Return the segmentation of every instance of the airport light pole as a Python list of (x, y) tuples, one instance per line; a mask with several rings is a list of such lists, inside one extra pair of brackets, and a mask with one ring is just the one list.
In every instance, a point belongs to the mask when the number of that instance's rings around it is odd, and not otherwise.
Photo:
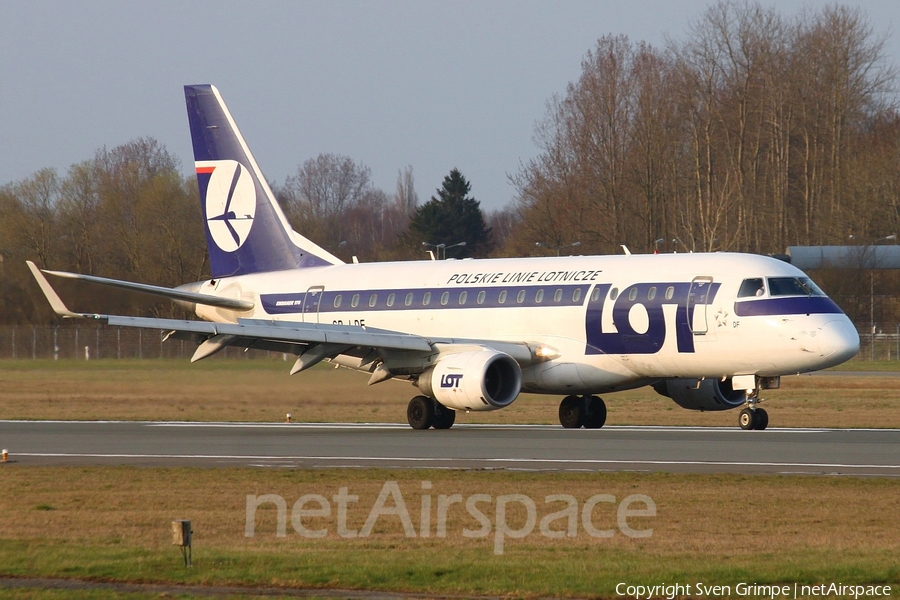
[(422, 245), (426, 247), (430, 247), (435, 248), (435, 252), (432, 253), (432, 259), (434, 260), (439, 259), (439, 254), (438, 245), (433, 244), (426, 242), (422, 241)]
[(467, 245), (467, 242), (463, 241), (451, 245), (443, 244), (434, 244), (427, 242), (422, 242), (423, 246), (435, 248), (435, 256), (437, 260), (446, 260), (446, 250), (451, 249), (457, 247), (463, 247)]
[(451, 245), (442, 245), (443, 247), (443, 257), (445, 261), (446, 259), (446, 251), (453, 248), (458, 247), (464, 247), (468, 244), (464, 241), (463, 242), (459, 242)]
[(676, 242), (682, 245), (683, 248), (689, 253), (693, 252), (692, 251), (681, 239), (676, 237), (672, 239), (673, 246)]
[(535, 245), (539, 247), (545, 248), (552, 251), (555, 251), (558, 258), (562, 249), (573, 247), (577, 247), (581, 246), (582, 242), (577, 241), (572, 243), (558, 246), (551, 246), (541, 242), (536, 242)]

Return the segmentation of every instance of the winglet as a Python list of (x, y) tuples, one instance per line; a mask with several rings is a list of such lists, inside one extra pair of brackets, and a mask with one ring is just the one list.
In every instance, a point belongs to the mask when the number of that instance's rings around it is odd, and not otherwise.
[(39, 268), (31, 261), (26, 261), (28, 266), (45, 296), (56, 314), (66, 317), (73, 318), (83, 318), (90, 315), (75, 313), (69, 310), (65, 304), (50, 284)]

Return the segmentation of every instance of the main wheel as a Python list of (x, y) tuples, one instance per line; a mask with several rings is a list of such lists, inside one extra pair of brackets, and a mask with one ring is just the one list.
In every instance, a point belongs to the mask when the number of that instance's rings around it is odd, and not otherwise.
[(765, 409), (757, 408), (755, 411), (756, 422), (754, 428), (754, 429), (759, 430), (765, 430), (768, 424), (768, 415)]
[(583, 426), (589, 429), (601, 428), (605, 423), (607, 415), (607, 408), (604, 401), (599, 396), (592, 396), (588, 399), (587, 406), (587, 413), (585, 416)]
[(456, 411), (450, 409), (445, 407), (436, 401), (434, 401), (434, 410), (433, 427), (436, 429), (447, 429), (451, 428), (455, 421)]
[(742, 430), (750, 430), (755, 429), (755, 426), (758, 420), (753, 409), (745, 408), (739, 413), (739, 424)]
[(559, 420), (561, 425), (565, 428), (579, 428), (584, 424), (585, 416), (585, 404), (582, 399), (576, 396), (567, 396), (561, 402), (559, 408)]
[(407, 412), (408, 422), (413, 429), (422, 430), (430, 428), (434, 420), (434, 400), (425, 396), (416, 396), (409, 401)]

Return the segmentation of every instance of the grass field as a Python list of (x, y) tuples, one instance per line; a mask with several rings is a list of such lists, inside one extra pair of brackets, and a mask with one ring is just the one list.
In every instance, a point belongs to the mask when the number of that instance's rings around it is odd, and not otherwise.
[[(234, 586), (236, 598), (251, 595), (257, 586), (385, 590), (467, 595), (615, 597), (615, 584), (704, 583), (734, 586), (738, 583), (887, 583), (900, 592), (900, 527), (900, 481), (890, 479), (614, 473), (574, 474), (491, 471), (399, 470), (166, 469), (117, 467), (26, 467), (11, 462), (0, 466), (0, 577), (63, 577), (86, 582), (153, 582)], [(364, 375), (322, 366), (290, 378), (289, 364), (278, 360), (128, 361), (0, 361), (0, 418), (281, 421), (289, 411), (296, 421), (404, 421), (406, 404), (416, 390), (407, 383), (390, 382), (366, 388)], [(891, 364), (849, 363), (885, 371), (885, 375), (783, 377), (781, 389), (766, 393), (771, 424), (777, 426), (900, 427), (900, 383)], [(504, 538), (504, 554), (495, 554), (496, 526), (486, 537), (464, 537), (463, 530), (478, 530), (479, 523), (459, 503), (447, 513), (446, 537), (437, 537), (435, 514), (439, 496), (489, 494), (481, 509), (494, 526), (499, 496), (519, 493), (535, 501), (537, 522), (563, 507), (545, 502), (547, 494), (572, 494), (579, 510), (595, 494), (650, 496), (656, 506), (656, 515), (632, 518), (635, 529), (653, 529), (650, 538), (630, 538), (617, 529), (616, 504), (600, 503), (591, 514), (596, 527), (615, 529), (612, 538), (591, 537), (577, 517), (574, 537), (549, 538), (537, 526), (523, 539)], [(290, 511), (303, 494), (318, 494), (330, 500), (344, 487), (360, 498), (349, 510), (348, 527), (359, 530), (386, 481), (396, 481), (407, 503), (416, 535), (408, 538), (398, 516), (380, 516), (370, 537), (346, 539), (337, 534), (335, 506), (329, 517), (307, 517), (301, 522), (310, 529), (327, 528), (327, 536), (316, 540), (295, 533)], [(650, 390), (608, 395), (609, 424), (735, 425), (736, 414), (688, 412)], [(460, 415), (457, 422), (555, 423), (558, 398), (524, 395), (508, 410)], [(0, 584), (0, 598), (134, 598), (145, 594), (106, 590), (5, 590)], [(276, 536), (278, 512), (273, 504), (262, 504), (256, 513), (254, 537), (246, 537), (246, 497), (275, 493), (286, 501), (286, 536)], [(170, 521), (190, 518), (194, 529), (194, 569), (184, 570), (178, 549), (170, 545)], [(431, 497), (430, 537), (420, 537), (422, 497)], [(513, 530), (524, 525), (525, 507), (512, 503), (505, 520)], [(551, 529), (565, 531), (568, 520), (555, 520)]]
[[(281, 422), (289, 412), (295, 422), (405, 422), (406, 404), (418, 391), (407, 382), (389, 381), (368, 388), (366, 375), (322, 365), (295, 376), (287, 375), (291, 364), (278, 360), (207, 360), (193, 365), (184, 360), (152, 360), (50, 361), (0, 361), (0, 419), (93, 419)], [(782, 388), (763, 393), (772, 426), (825, 427), (900, 427), (900, 378), (885, 372), (884, 376), (845, 377), (801, 376), (782, 377)], [(685, 410), (648, 388), (607, 395), (608, 424), (735, 426), (737, 411), (699, 413)], [(559, 397), (522, 394), (511, 407), (500, 411), (458, 414), (458, 423), (557, 423)], [(895, 363), (850, 362), (847, 366), (892, 369)]]
[[(27, 468), (3, 466), (4, 493), (0, 497), (0, 574), (16, 576), (56, 576), (105, 581), (163, 581), (211, 585), (331, 587), (442, 593), (613, 597), (616, 583), (680, 582), (734, 585), (740, 582), (775, 583), (900, 583), (896, 515), (900, 509), (900, 486), (894, 480), (764, 476), (633, 474), (559, 474), (451, 471), (184, 469), (102, 468)], [(481, 508), (494, 524), (498, 523), (493, 510), (500, 495), (523, 494), (536, 501), (538, 521), (562, 507), (544, 503), (547, 494), (572, 494), (580, 506), (594, 494), (611, 494), (618, 501), (633, 493), (649, 496), (656, 504), (656, 516), (631, 517), (629, 525), (653, 534), (637, 540), (616, 530), (611, 538), (591, 537), (579, 522), (575, 537), (547, 538), (536, 529), (521, 540), (506, 537), (503, 554), (495, 554), (495, 527), (486, 537), (463, 538), (464, 529), (478, 530), (480, 525), (459, 503), (447, 513), (446, 537), (437, 537), (434, 513), (438, 495), (460, 494), (464, 498), (477, 493), (493, 498)], [(278, 494), (285, 499), (288, 509), (304, 494), (319, 494), (330, 500), (343, 487), (360, 498), (348, 511), (347, 528), (360, 530), (386, 481), (396, 481), (415, 527), (415, 537), (406, 536), (399, 516), (380, 516), (370, 536), (345, 539), (336, 533), (336, 517), (308, 517), (301, 523), (309, 529), (327, 529), (326, 537), (314, 539), (297, 534), (288, 518), (286, 536), (277, 537), (277, 511), (274, 504), (259, 506), (253, 537), (246, 537), (246, 495)], [(194, 569), (184, 569), (178, 549), (170, 545), (170, 520), (190, 518), (194, 531)], [(592, 521), (598, 529), (616, 529), (615, 504), (600, 504), (593, 511)], [(427, 493), (432, 499), (430, 537), (420, 537), (421, 497)], [(511, 504), (505, 520), (512, 530), (524, 527), (525, 507)], [(566, 531), (567, 520), (555, 521), (550, 529)], [(432, 486), (423, 492), (423, 480)]]

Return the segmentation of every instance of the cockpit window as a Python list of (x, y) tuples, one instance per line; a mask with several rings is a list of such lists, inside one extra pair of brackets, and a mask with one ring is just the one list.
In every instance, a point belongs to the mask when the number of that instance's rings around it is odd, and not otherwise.
[(769, 291), (771, 296), (825, 296), (824, 292), (814, 283), (807, 277), (781, 277), (777, 278), (768, 278)]
[(738, 293), (738, 298), (755, 297), (764, 295), (765, 290), (763, 280), (762, 278), (753, 278), (749, 279), (745, 279), (742, 283)]

